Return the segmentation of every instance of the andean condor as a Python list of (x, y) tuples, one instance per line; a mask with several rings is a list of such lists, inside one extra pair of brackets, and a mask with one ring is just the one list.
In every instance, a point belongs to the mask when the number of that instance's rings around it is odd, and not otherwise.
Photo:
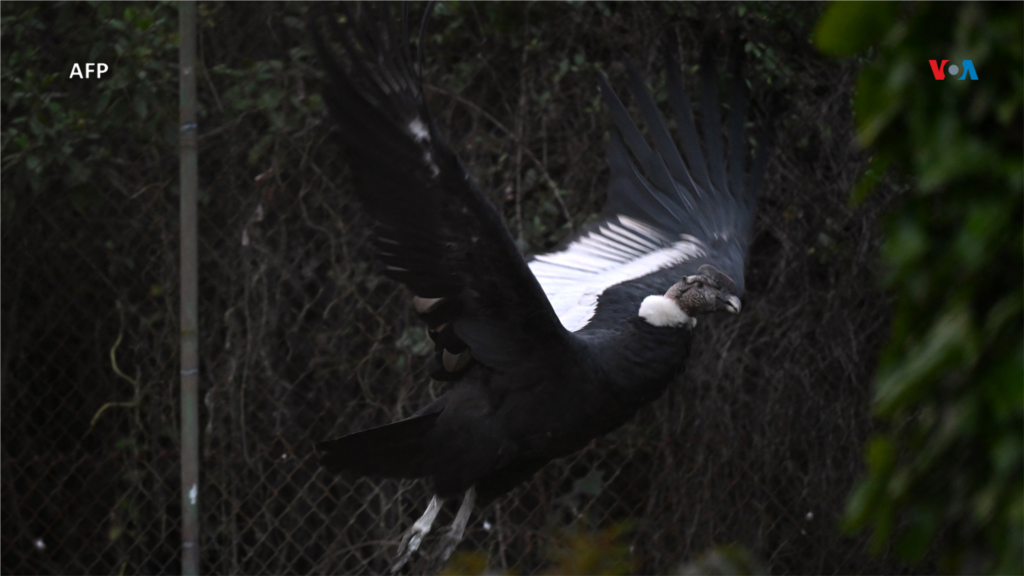
[(593, 439), (621, 426), (641, 408), (656, 399), (684, 369), (698, 317), (718, 311), (739, 313), (748, 236), (768, 151), (768, 130), (758, 140), (760, 150), (746, 174), (745, 96), (736, 66), (729, 101), (728, 150), (723, 142), (715, 70), (709, 49), (700, 66), (702, 148), (677, 63), (667, 57), (669, 100), (678, 124), (682, 155), (636, 68), (626, 59), (629, 84), (654, 146), (650, 146), (602, 75), (599, 87), (613, 118), (608, 157), (611, 178), (604, 218), (569, 240), (561, 250), (524, 259), (495, 208), (478, 189), (435, 125), (410, 59), (405, 13), (397, 24), (389, 6), (348, 6), (344, 17), (322, 19), (327, 39), (314, 24), (314, 40), (326, 77), (323, 97), (338, 127), (334, 130), (350, 164), (356, 193), (376, 224), (375, 245), (386, 275), (407, 285), (436, 345), (429, 372), (436, 379), (456, 382), (448, 392), (407, 419), (317, 444), (322, 465), (330, 471), (378, 477), (431, 479), (436, 493), (424, 514), (404, 535), (395, 570), (421, 545), (446, 497), (464, 496), (455, 521), (444, 538), (440, 554), (444, 559), (461, 539), (475, 501), (487, 503), (529, 478), (549, 461), (578, 451)]

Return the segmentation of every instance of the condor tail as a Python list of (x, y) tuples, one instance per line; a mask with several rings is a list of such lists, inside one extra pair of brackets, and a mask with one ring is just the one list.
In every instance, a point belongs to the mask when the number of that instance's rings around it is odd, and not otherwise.
[(321, 465), (333, 473), (348, 472), (356, 475), (393, 478), (416, 478), (424, 476), (424, 466), (427, 460), (426, 439), (441, 411), (418, 415), (386, 425), (361, 431), (332, 440), (321, 442), (316, 445)]

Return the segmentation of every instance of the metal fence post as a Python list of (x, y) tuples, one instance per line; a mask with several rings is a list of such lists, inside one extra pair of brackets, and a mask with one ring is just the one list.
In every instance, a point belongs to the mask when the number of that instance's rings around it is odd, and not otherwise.
[(180, 36), (180, 214), (181, 347), (181, 452), (182, 496), (182, 574), (194, 575), (199, 573), (198, 456), (198, 290), (197, 241), (197, 189), (198, 185), (195, 64), (196, 58), (196, 1), (187, 1), (179, 3)]

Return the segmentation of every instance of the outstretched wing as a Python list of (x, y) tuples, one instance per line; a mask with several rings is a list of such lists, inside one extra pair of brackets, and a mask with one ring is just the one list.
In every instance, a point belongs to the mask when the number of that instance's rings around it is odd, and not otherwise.
[(391, 4), (345, 3), (343, 17), (325, 16), (311, 23), (315, 45), (326, 74), (324, 99), (338, 126), (336, 131), (352, 170), (356, 193), (376, 223), (376, 247), (386, 275), (405, 284), (414, 292), (416, 309), (427, 320), (438, 348), (435, 360), (453, 377), (466, 370), (466, 347), (475, 359), (496, 369), (512, 368), (539, 354), (562, 354), (572, 336), (562, 327), (545, 294), (518, 251), (499, 214), (478, 189), (434, 126), (409, 57), (406, 6), (398, 24)]
[(730, 99), (731, 113), (726, 164), (717, 94), (718, 79), (709, 49), (702, 58), (701, 121), (707, 154), (705, 159), (677, 63), (667, 57), (669, 98), (676, 117), (683, 155), (679, 151), (662, 116), (633, 63), (626, 59), (630, 87), (648, 129), (652, 148), (602, 75), (600, 87), (615, 124), (610, 134), (609, 159), (611, 178), (604, 219), (577, 236), (560, 251), (537, 256), (529, 263), (566, 328), (572, 332), (596, 324), (595, 320), (616, 320), (635, 313), (642, 299), (656, 290), (665, 290), (684, 275), (693, 274), (702, 264), (711, 264), (729, 276), (743, 293), (743, 268), (755, 203), (769, 148), (770, 130), (758, 138), (761, 149), (747, 178), (744, 167), (746, 152), (744, 133), (746, 99), (736, 57)]

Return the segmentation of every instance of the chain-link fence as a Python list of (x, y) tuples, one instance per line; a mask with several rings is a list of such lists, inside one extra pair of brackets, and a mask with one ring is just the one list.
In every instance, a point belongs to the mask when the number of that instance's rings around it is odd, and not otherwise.
[[(597, 571), (609, 566), (578, 561), (591, 545), (640, 573), (668, 572), (717, 544), (740, 543), (773, 572), (819, 573), (893, 570), (837, 528), (848, 490), (861, 471), (861, 446), (869, 431), (870, 374), (887, 327), (886, 298), (875, 288), (876, 221), (890, 194), (850, 209), (849, 192), (863, 161), (853, 146), (849, 105), (853, 68), (817, 57), (806, 40), (818, 9), (808, 5), (471, 4), (439, 5), (425, 48), (427, 94), (440, 127), (528, 251), (547, 249), (598, 211), (605, 196), (607, 118), (597, 98), (595, 70), (607, 69), (614, 87), (623, 88), (621, 53), (629, 51), (663, 99), (662, 49), (677, 44), (683, 62), (694, 62), (706, 34), (745, 34), (755, 111), (777, 99), (778, 142), (755, 223), (742, 315), (703, 322), (685, 375), (632, 422), (570, 457), (554, 462), (508, 496), (475, 513), (456, 561), (460, 570), (489, 568), (500, 572)], [(200, 157), (201, 553), (205, 573), (382, 573), (388, 568), (400, 535), (422, 512), (431, 494), (425, 484), (330, 476), (316, 465), (313, 442), (405, 417), (446, 390), (424, 373), (428, 340), (409, 303), (410, 293), (379, 275), (368, 241), (372, 229), (353, 199), (318, 96), (321, 81), (304, 28), (304, 4), (200, 4)], [(4, 183), (27, 182), (3, 201), (2, 561), (4, 573), (165, 573), (180, 570), (178, 359), (177, 85), (173, 6), (5, 5), (4, 52), (19, 25), (61, 75), (49, 89), (65, 106), (92, 106), (98, 89), (71, 84), (62, 73), (77, 59), (106, 57), (130, 78), (111, 98), (128, 106), (81, 149), (109, 149), (86, 179), (60, 176), (76, 170), (77, 147), (53, 163), (50, 178), (5, 129)], [(10, 84), (22, 73), (5, 62), (5, 123), (12, 127), (25, 105)], [(47, 35), (45, 26), (96, 27), (93, 44), (69, 46), (69, 36)], [(24, 131), (41, 142), (60, 142), (65, 133), (31, 135), (32, 122), (47, 124), (31, 107)], [(129, 53), (99, 33), (124, 34)], [(428, 570), (426, 556), (417, 556), (407, 570)]]

